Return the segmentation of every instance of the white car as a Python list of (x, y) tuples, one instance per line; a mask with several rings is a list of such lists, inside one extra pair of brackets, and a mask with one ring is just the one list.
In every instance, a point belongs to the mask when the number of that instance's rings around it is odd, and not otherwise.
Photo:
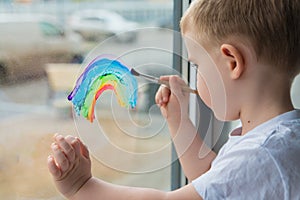
[(83, 60), (83, 53), (82, 38), (80, 35), (64, 29), (54, 21), (51, 17), (47, 16), (26, 14), (27, 15), (19, 14), (0, 14), (0, 82), (7, 82), (39, 76), (45, 75), (44, 67), (46, 63), (62, 63), (79, 62)]
[(92, 41), (97, 41), (105, 39), (112, 36), (116, 36), (116, 39), (121, 42), (131, 42), (135, 41), (137, 37), (137, 33), (135, 31), (138, 27), (137, 23), (127, 20), (117, 13), (105, 10), (94, 9), (96, 10), (83, 10), (75, 12), (72, 14), (69, 20), (69, 25), (72, 30), (80, 34), (84, 39)]

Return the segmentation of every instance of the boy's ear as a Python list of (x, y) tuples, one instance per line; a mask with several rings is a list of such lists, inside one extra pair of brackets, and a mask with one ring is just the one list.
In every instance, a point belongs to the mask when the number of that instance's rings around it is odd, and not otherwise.
[(230, 73), (230, 75), (232, 79), (239, 79), (245, 70), (244, 56), (241, 51), (234, 46), (229, 44), (223, 44), (221, 47), (221, 53), (224, 58), (225, 58), (226, 66), (229, 67)]

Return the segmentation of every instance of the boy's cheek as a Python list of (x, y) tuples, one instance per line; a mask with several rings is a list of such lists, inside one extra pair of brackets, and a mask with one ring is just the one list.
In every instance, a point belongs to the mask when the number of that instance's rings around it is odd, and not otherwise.
[(197, 79), (197, 88), (199, 95), (202, 100), (206, 105), (207, 106), (210, 108), (211, 108), (211, 96), (209, 92), (209, 90), (206, 83), (201, 76), (198, 76)]
[(220, 120), (222, 120), (226, 119), (226, 115), (228, 107), (227, 103), (225, 103), (229, 100), (225, 98), (228, 96), (226, 95), (226, 91), (223, 79), (222, 78), (218, 73), (213, 74), (209, 73), (210, 74), (205, 74), (205, 78), (200, 74), (202, 73), (198, 73), (197, 78), (197, 89), (202, 100), (214, 113), (216, 117)]

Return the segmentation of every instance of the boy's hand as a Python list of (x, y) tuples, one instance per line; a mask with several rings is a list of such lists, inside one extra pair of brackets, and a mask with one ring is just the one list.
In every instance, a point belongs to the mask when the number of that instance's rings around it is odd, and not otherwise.
[(180, 77), (176, 76), (164, 76), (160, 77), (160, 79), (165, 81), (169, 81), (170, 89), (163, 85), (162, 84), (156, 94), (155, 100), (157, 104), (160, 108), (163, 116), (167, 119), (169, 123), (174, 123), (179, 125), (181, 119), (187, 119), (188, 117), (188, 109), (189, 97), (189, 93), (182, 90), (182, 87), (187, 85), (186, 84)]
[(68, 198), (73, 196), (91, 177), (91, 162), (88, 150), (84, 144), (77, 138), (70, 136), (64, 137), (60, 135), (55, 135), (54, 138), (55, 142), (51, 144), (52, 154), (48, 158), (48, 166), (49, 170), (53, 177), (56, 186), (59, 191), (63, 195)]

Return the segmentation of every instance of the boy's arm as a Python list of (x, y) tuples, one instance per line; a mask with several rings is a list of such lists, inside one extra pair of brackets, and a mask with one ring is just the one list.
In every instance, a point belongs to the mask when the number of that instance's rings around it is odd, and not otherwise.
[(216, 153), (211, 150), (202, 140), (197, 132), (197, 131), (191, 121), (188, 119), (183, 121), (178, 129), (174, 130), (169, 126), (170, 131), (173, 136), (173, 142), (178, 156), (182, 167), (186, 177), (187, 177), (190, 182), (203, 174), (209, 170), (211, 166), (211, 162), (215, 159)]
[(200, 200), (202, 199), (197, 193), (192, 185), (190, 184), (178, 190), (170, 192), (165, 192), (153, 189), (145, 188), (138, 188), (114, 185), (95, 178), (91, 176), (91, 164), (88, 150), (79, 139), (71, 136), (64, 137), (57, 135), (59, 136), (55, 136), (55, 141), (51, 146), (52, 150), (52, 154), (48, 159), (48, 168), (53, 177), (57, 189), (67, 198), (71, 200), (87, 200), (85, 199), (94, 200), (100, 199), (119, 200), (125, 200), (129, 199), (133, 200), (137, 199), (138, 200), (142, 199), (169, 200), (185, 199), (190, 200)]
[(153, 189), (147, 188), (141, 188), (121, 186), (108, 183), (95, 178), (91, 178), (70, 200), (81, 200), (85, 199), (94, 200), (102, 199), (117, 200), (142, 200), (140, 199), (147, 200), (183, 200), (181, 199), (190, 200), (203, 200), (198, 194), (192, 185), (190, 184), (178, 190), (169, 192), (165, 192)]
[(188, 111), (189, 96), (190, 94), (183, 91), (181, 88), (186, 85), (182, 79), (177, 76), (162, 76), (160, 80), (169, 81), (170, 89), (163, 86), (160, 87), (157, 93), (155, 98), (156, 102), (161, 109), (162, 114), (166, 119), (168, 123), (169, 130), (175, 146), (178, 156), (186, 176), (191, 181), (198, 177), (210, 169), (211, 163), (217, 155), (205, 144), (199, 136), (196, 129), (189, 118)]

